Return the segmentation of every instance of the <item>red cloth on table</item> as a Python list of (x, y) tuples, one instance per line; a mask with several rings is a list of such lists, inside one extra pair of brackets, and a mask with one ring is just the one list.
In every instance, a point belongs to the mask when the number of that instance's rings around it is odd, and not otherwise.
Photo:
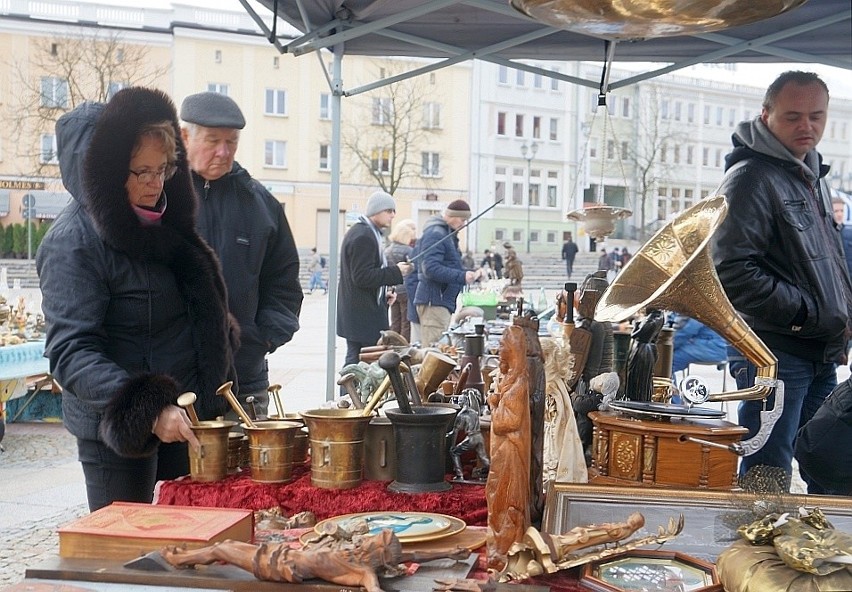
[(487, 522), (487, 508), (483, 485), (453, 484), (451, 490), (417, 494), (395, 493), (388, 490), (386, 481), (363, 481), (358, 487), (350, 489), (325, 489), (312, 487), (310, 477), (310, 464), (293, 467), (293, 480), (287, 483), (258, 483), (250, 480), (250, 468), (217, 482), (197, 482), (188, 477), (158, 483), (154, 504), (240, 508), (255, 510), (279, 507), (287, 517), (303, 511), (313, 511), (318, 521), (342, 514), (381, 511), (433, 512), (457, 517), (470, 526), (485, 526)]

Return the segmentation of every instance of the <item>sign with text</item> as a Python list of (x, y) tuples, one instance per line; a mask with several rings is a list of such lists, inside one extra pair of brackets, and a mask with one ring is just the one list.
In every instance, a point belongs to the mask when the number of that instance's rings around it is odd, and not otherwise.
[(45, 182), (18, 180), (0, 180), (0, 189), (23, 190), (44, 190), (46, 186)]

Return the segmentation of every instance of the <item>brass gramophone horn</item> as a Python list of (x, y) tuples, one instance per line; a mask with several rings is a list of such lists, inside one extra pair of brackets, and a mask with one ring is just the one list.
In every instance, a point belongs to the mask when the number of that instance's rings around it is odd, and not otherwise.
[[(632, 316), (644, 308), (653, 308), (677, 312), (694, 318), (717, 332), (758, 368), (754, 387), (709, 395), (708, 401), (750, 400), (766, 398), (777, 384), (777, 359), (736, 311), (724, 292), (714, 268), (709, 250), (710, 239), (728, 212), (725, 196), (715, 196), (698, 202), (683, 212), (656, 233), (631, 259), (604, 293), (596, 307), (595, 319), (599, 321), (619, 322)], [(776, 396), (776, 407), (780, 397)]]

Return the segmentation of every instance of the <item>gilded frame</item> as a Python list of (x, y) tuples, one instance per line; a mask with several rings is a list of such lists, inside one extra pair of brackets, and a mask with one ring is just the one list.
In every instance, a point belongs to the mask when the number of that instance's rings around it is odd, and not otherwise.
[[(680, 578), (670, 589), (675, 590), (682, 590), (686, 592), (724, 592), (714, 565), (682, 553), (670, 551), (635, 549), (623, 554), (584, 565), (580, 580), (581, 586), (595, 592), (624, 592), (625, 588), (603, 574), (606, 567), (622, 564), (633, 564), (634, 569), (643, 569), (652, 566), (663, 567), (673, 575), (679, 574), (692, 575), (692, 580), (687, 577)], [(654, 577), (658, 573), (650, 572), (648, 584), (655, 589), (661, 585)], [(639, 589), (635, 580), (630, 590)], [(635, 574), (641, 578), (644, 574)]]
[(780, 495), (759, 497), (742, 491), (704, 490), (631, 486), (605, 486), (584, 484), (551, 482), (548, 487), (542, 526), (543, 531), (553, 534), (563, 534), (575, 526), (624, 521), (632, 511), (640, 511), (645, 516), (645, 525), (635, 536), (655, 534), (659, 526), (667, 526), (670, 517), (676, 520), (681, 513), (685, 519), (684, 529), (675, 539), (665, 544), (665, 549), (680, 552), (713, 563), (721, 552), (738, 538), (734, 524), (749, 522), (756, 517), (752, 509), (757, 504), (768, 504), (789, 511), (801, 506), (808, 508), (819, 507), (836, 528), (852, 533), (852, 497), (808, 495)]

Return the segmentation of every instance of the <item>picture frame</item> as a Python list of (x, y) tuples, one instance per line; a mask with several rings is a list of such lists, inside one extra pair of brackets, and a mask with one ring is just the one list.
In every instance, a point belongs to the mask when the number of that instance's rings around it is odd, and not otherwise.
[(680, 552), (638, 549), (629, 551), (617, 556), (584, 565), (580, 580), (581, 586), (595, 592), (627, 592), (652, 589), (661, 592), (723, 592), (723, 588), (713, 564)]
[(811, 509), (817, 506), (837, 529), (852, 533), (852, 498), (840, 496), (800, 495), (757, 495), (738, 490), (705, 490), (632, 486), (607, 486), (571, 483), (551, 482), (547, 488), (542, 530), (551, 534), (563, 534), (577, 526), (624, 521), (632, 511), (640, 511), (645, 519), (645, 526), (635, 533), (635, 537), (654, 535), (660, 526), (666, 526), (670, 518), (677, 519), (684, 514), (684, 529), (678, 536), (665, 544), (665, 549), (680, 552), (714, 564), (719, 554), (739, 538), (736, 527), (759, 518), (775, 509), (794, 512), (799, 507)]

